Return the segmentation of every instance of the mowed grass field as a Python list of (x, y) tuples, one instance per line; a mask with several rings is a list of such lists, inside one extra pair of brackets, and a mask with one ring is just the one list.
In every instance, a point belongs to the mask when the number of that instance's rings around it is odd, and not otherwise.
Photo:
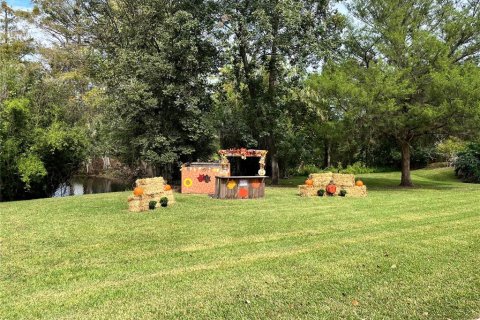
[(417, 170), (412, 175), (417, 187), (413, 189), (398, 188), (399, 173), (388, 173), (361, 175), (369, 188), (369, 197), (364, 199), (344, 198), (301, 198), (296, 195), (296, 186), (303, 178), (285, 180), (282, 187), (268, 188), (265, 199), (249, 201), (221, 201), (202, 196), (177, 195), (176, 206), (145, 213), (128, 213), (126, 199), (129, 193), (120, 193), (8, 203), (0, 203), (1, 272), (0, 285), (0, 319), (340, 319), (476, 319), (480, 317), (480, 185), (458, 183), (450, 169)]

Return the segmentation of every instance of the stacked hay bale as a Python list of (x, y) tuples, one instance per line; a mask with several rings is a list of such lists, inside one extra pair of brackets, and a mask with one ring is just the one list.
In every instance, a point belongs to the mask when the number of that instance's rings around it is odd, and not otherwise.
[(326, 173), (310, 174), (309, 179), (313, 180), (313, 186), (303, 185), (298, 186), (300, 196), (317, 196), (317, 191), (321, 189), (325, 190), (332, 179), (337, 188), (336, 195), (338, 195), (342, 189), (347, 192), (346, 197), (367, 197), (367, 191), (366, 186), (355, 186), (355, 176), (352, 174), (341, 174), (328, 172)]
[(160, 206), (160, 199), (164, 197), (168, 197), (168, 205), (171, 205), (175, 203), (174, 195), (172, 190), (165, 191), (166, 181), (161, 177), (156, 178), (140, 179), (136, 181), (136, 186), (143, 189), (143, 195), (139, 196), (128, 196), (129, 211), (134, 212), (140, 212), (149, 210), (149, 201), (157, 201), (157, 207)]

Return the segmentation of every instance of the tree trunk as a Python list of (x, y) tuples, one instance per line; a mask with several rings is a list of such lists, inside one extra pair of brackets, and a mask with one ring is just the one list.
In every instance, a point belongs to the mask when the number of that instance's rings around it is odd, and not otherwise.
[(277, 154), (272, 154), (271, 159), (271, 164), (272, 184), (274, 185), (278, 185), (279, 183), (279, 179), (280, 173), (279, 169), (278, 158)]
[(4, 10), (4, 43), (5, 45), (8, 44), (8, 31), (9, 27), (8, 14), (8, 10), (6, 7)]
[(325, 141), (324, 146), (324, 160), (323, 167), (326, 168), (330, 167), (331, 165), (331, 146), (329, 142), (327, 141)]
[(0, 202), (1, 202), (3, 201), (2, 190), (3, 192), (2, 187), (3, 189), (2, 184), (2, 177), (0, 172)]
[(401, 177), (401, 182), (400, 186), (407, 187), (412, 187), (413, 185), (411, 178), (410, 169), (410, 162), (411, 156), (410, 149), (410, 145), (409, 143), (405, 141), (400, 141), (401, 147), (402, 158)]

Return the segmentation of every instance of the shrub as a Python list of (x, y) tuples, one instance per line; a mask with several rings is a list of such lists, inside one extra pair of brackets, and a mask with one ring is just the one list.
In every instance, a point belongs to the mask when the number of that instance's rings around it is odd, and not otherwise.
[(149, 208), (150, 210), (154, 210), (156, 207), (157, 201), (150, 201), (149, 204)]
[(299, 168), (298, 167), (296, 174), (300, 176), (307, 176), (313, 173), (318, 173), (323, 171), (318, 167), (314, 165), (305, 165)]
[(376, 169), (368, 167), (363, 163), (361, 162), (357, 162), (351, 165), (349, 165), (344, 169), (339, 171), (342, 173), (349, 174), (363, 174), (372, 173), (376, 172)]
[(162, 197), (160, 200), (160, 205), (163, 207), (167, 207), (168, 205), (168, 198), (166, 197)]
[(472, 143), (467, 146), (465, 150), (458, 153), (458, 156), (454, 163), (455, 169), (455, 174), (461, 179), (466, 182), (480, 183), (480, 143)]

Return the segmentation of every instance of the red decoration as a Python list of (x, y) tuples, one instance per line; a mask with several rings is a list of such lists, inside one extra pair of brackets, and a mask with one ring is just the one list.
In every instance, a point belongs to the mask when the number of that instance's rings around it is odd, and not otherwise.
[(259, 189), (261, 184), (259, 180), (253, 180), (250, 185), (252, 185), (250, 186), (254, 189)]
[(205, 177), (205, 175), (201, 174), (203, 175), (199, 175), (197, 178), (199, 182), (203, 182)]
[(248, 196), (248, 190), (244, 188), (240, 188), (238, 192), (239, 197), (243, 198), (247, 198)]
[(326, 190), (327, 193), (331, 195), (335, 194), (336, 192), (336, 186), (332, 184), (328, 184), (330, 185), (327, 185)]

